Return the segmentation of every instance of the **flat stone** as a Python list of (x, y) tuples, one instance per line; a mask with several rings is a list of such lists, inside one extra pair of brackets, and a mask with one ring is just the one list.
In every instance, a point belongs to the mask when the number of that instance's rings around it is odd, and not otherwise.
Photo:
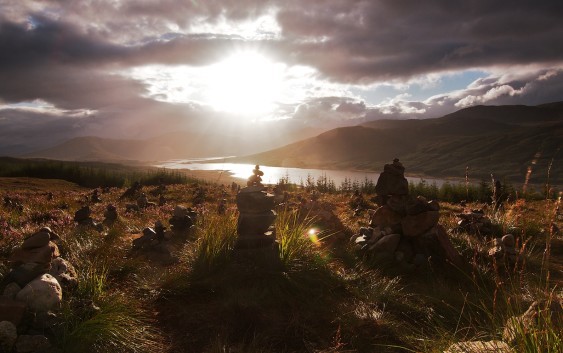
[(241, 193), (247, 193), (260, 192), (266, 190), (266, 187), (262, 185), (258, 185), (254, 186), (248, 186), (243, 188), (238, 192)]
[(22, 288), (26, 285), (31, 281), (41, 275), (47, 272), (49, 268), (49, 264), (37, 263), (30, 262), (22, 264), (13, 268), (7, 277), (7, 281), (15, 282), (18, 286)]
[(419, 236), (423, 234), (433, 227), (438, 223), (440, 215), (438, 211), (428, 211), (415, 215), (408, 215), (403, 218), (401, 222), (402, 231), (405, 236), (414, 237)]
[(387, 205), (383, 205), (376, 210), (372, 217), (370, 224), (373, 227), (378, 226), (382, 228), (386, 228), (386, 227), (395, 225), (401, 223), (401, 215), (393, 210)]
[(515, 353), (506, 342), (501, 341), (495, 340), (497, 341), (469, 341), (456, 343), (450, 346), (444, 353)]
[(21, 247), (21, 248), (25, 249), (29, 249), (38, 248), (48, 245), (50, 240), (50, 235), (48, 232), (42, 231), (38, 231), (40, 232), (35, 233), (26, 239), (24, 241)]
[(392, 234), (384, 236), (380, 239), (373, 245), (368, 249), (375, 253), (379, 253), (394, 254), (398, 246), (401, 239), (401, 234)]
[(19, 248), (15, 250), (12, 254), (9, 261), (16, 264), (21, 263), (34, 263), (49, 264), (53, 258), (60, 255), (58, 248), (53, 242), (48, 242), (48, 244), (42, 247), (38, 248), (31, 248), (27, 249)]
[(257, 213), (266, 212), (274, 208), (274, 195), (263, 192), (249, 192), (241, 193), (237, 194), (236, 201), (237, 206), (240, 212), (243, 213), (248, 212), (253, 213)]

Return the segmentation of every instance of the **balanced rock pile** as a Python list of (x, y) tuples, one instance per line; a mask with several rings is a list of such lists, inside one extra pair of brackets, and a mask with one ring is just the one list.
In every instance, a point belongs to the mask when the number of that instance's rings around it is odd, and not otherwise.
[(178, 262), (179, 258), (175, 254), (178, 247), (176, 243), (170, 241), (173, 234), (170, 232), (166, 232), (166, 228), (161, 221), (156, 221), (154, 227), (155, 228), (148, 227), (143, 230), (142, 235), (138, 238), (133, 240), (132, 245), (132, 250), (139, 252), (145, 255), (150, 259), (161, 263), (165, 265), (169, 265)]
[(240, 213), (238, 219), (237, 228), (238, 238), (236, 246), (237, 249), (249, 249), (272, 248), (276, 251), (278, 250), (278, 245), (276, 241), (275, 230), (273, 224), (277, 216), (274, 210), (274, 195), (267, 193), (265, 188), (261, 183), (261, 177), (263, 173), (257, 164), (252, 175), (249, 179), (246, 187), (241, 189), (237, 195), (236, 200), (237, 206)]
[(518, 252), (516, 248), (516, 241), (514, 235), (510, 234), (506, 234), (501, 238), (497, 238), (493, 239), (493, 246), (489, 250), (488, 255), (498, 260), (503, 260), (505, 264), (510, 265), (514, 265), (517, 261), (519, 257)]
[[(27, 333), (20, 326), (26, 317), (25, 313), (31, 313), (30, 318), (24, 327), (43, 332), (56, 324), (56, 316), (52, 311), (58, 309), (62, 301), (62, 288), (67, 288), (77, 284), (77, 275), (72, 265), (60, 257), (58, 246), (53, 242), (60, 238), (50, 228), (44, 227), (24, 240), (23, 244), (13, 252), (9, 259), (12, 269), (3, 280), (3, 294), (0, 298), (0, 325), (4, 328), (3, 332), (13, 331)], [(24, 352), (23, 348), (30, 340), (39, 342), (41, 347), (48, 348), (50, 344), (45, 336), (24, 334), (13, 340), (17, 351)], [(2, 341), (1, 346), (9, 345), (10, 342)], [(1, 347), (6, 351), (10, 351), (7, 347)]]
[(481, 236), (486, 236), (492, 234), (492, 223), (490, 219), (484, 214), (483, 210), (479, 209), (475, 209), (473, 210), (466, 210), (462, 213), (456, 215), (459, 219), (457, 227), (456, 226), (455, 231), (460, 232), (464, 232), (470, 234)]
[(177, 205), (174, 209), (173, 216), (168, 220), (173, 230), (177, 231), (181, 231), (189, 229), (195, 224), (197, 217), (197, 213), (191, 208), (180, 205)]
[(104, 229), (103, 228), (102, 225), (94, 221), (94, 220), (91, 216), (91, 211), (88, 205), (85, 205), (75, 212), (74, 219), (74, 221), (78, 223), (79, 226), (90, 227), (92, 227), (100, 231)]
[(372, 215), (369, 227), (360, 228), (360, 233), (352, 237), (358, 250), (365, 253), (372, 254), (385, 259), (393, 259), (408, 267), (419, 266), (431, 261), (434, 265), (449, 262), (458, 267), (464, 266), (464, 262), (459, 254), (452, 245), (446, 232), (442, 226), (438, 225), (439, 217), (439, 204), (435, 201), (428, 201), (422, 196), (415, 197), (408, 194), (408, 182), (404, 176), (404, 168), (397, 158), (391, 164), (387, 164), (376, 185), (377, 198), (376, 199), (380, 206)]

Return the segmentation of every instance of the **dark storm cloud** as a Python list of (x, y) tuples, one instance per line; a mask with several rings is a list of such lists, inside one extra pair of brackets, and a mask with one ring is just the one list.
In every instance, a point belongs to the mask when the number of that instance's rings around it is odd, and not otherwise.
[(420, 2), (412, 1), (336, 1), (308, 1), (294, 7), (281, 10), (277, 16), (285, 37), (295, 42), (292, 54), (295, 60), (317, 67), (327, 76), (336, 81), (353, 82), (366, 82), (396, 78), (405, 78), (426, 73), (495, 65), (510, 65), (537, 62), (551, 63), (563, 61), (563, 46), (558, 44), (563, 35), (563, 3), (559, 1), (450, 1), (436, 0)]
[[(119, 1), (1, 0), (0, 5), (0, 105), (40, 99), (59, 109), (50, 113), (13, 110), (0, 121), (3, 139), (46, 131), (52, 136), (93, 133), (106, 134), (119, 130), (139, 136), (162, 127), (188, 126), (188, 121), (209, 119), (210, 113), (193, 106), (172, 106), (146, 98), (150, 86), (125, 75), (128, 69), (151, 64), (200, 66), (221, 60), (230, 52), (247, 48), (255, 49), (289, 65), (306, 65), (317, 69), (322, 76), (316, 79), (358, 85), (387, 82), (404, 83), (427, 74), (472, 69), (493, 72), (489, 78), (482, 79), (463, 90), (445, 93), (422, 102), (407, 102), (407, 97), (394, 99), (377, 107), (369, 107), (361, 99), (344, 97), (303, 98), (279, 108), (284, 117), (292, 116), (303, 121), (335, 122), (377, 117), (427, 117), (443, 115), (463, 107), (476, 104), (539, 104), (560, 99), (563, 88), (563, 46), (559, 44), (563, 36), (563, 1), (485, 0), (470, 1), (454, 0), (392, 0), (297, 0), (275, 1), (245, 0), (211, 0)], [(247, 37), (237, 31), (237, 25), (274, 12), (281, 33), (269, 33), (266, 37)], [(77, 120), (60, 112), (64, 110), (92, 110), (96, 114)], [(503, 70), (518, 71), (522, 68), (530, 73), (511, 77), (495, 74)], [(171, 125), (155, 124), (151, 122), (164, 116)]]

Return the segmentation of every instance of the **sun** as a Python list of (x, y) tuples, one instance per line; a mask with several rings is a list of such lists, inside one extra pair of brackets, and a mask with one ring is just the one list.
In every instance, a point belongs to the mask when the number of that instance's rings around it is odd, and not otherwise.
[(253, 118), (258, 118), (274, 111), (276, 102), (279, 101), (282, 89), (284, 65), (272, 61), (258, 52), (247, 51), (235, 54), (216, 64), (209, 67), (205, 96), (205, 101), (216, 110)]

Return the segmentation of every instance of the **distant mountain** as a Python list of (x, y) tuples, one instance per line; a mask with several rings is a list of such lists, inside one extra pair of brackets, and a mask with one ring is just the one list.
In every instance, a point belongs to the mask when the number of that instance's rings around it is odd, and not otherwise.
[(314, 137), (273, 150), (236, 159), (240, 161), (276, 166), (340, 169), (382, 170), (383, 165), (396, 157), (401, 159), (409, 173), (440, 177), (463, 177), (468, 165), (471, 178), (490, 178), (491, 173), (500, 178), (506, 178), (516, 182), (524, 180), (528, 167), (532, 167), (531, 182), (546, 183), (548, 167), (551, 163), (550, 180), (563, 185), (563, 151), (559, 151), (563, 144), (563, 102), (534, 106), (478, 106), (464, 109), (440, 118), (421, 120), (382, 120), (365, 123), (361, 125), (331, 130)]
[(139, 140), (129, 140), (113, 139), (90, 136), (74, 138), (52, 147), (27, 154), (25, 157), (42, 158), (71, 161), (159, 161), (171, 159), (181, 159), (241, 155), (275, 148), (291, 142), (318, 134), (319, 130), (305, 129), (284, 134), (283, 129), (275, 128), (269, 130), (262, 128), (242, 134), (227, 135), (216, 133), (203, 134), (184, 131), (173, 132), (147, 139)]

